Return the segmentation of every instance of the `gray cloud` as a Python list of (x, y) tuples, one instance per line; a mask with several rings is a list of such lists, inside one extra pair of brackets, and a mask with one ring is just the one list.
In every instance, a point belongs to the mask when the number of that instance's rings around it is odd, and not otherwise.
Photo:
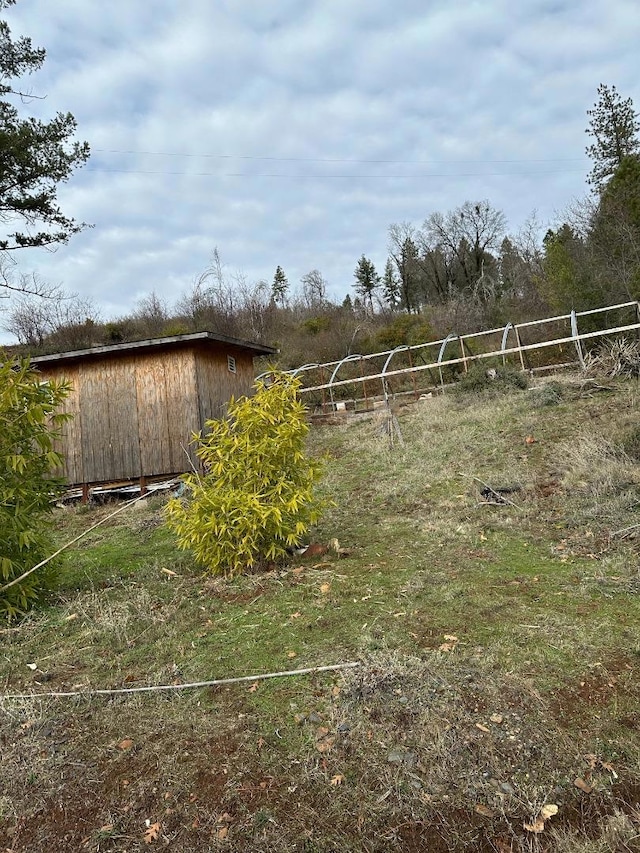
[(585, 192), (585, 112), (594, 102), (598, 83), (614, 84), (640, 106), (637, 72), (637, 6), (635, 0), (533, 0), (518, 5), (501, 0), (425, 3), (420, 0), (318, 0), (302, 4), (296, 0), (237, 2), (133, 3), (88, 4), (82, 0), (20, 0), (7, 14), (14, 33), (27, 33), (49, 53), (43, 70), (29, 83), (48, 98), (28, 105), (35, 115), (48, 116), (58, 109), (72, 111), (93, 150), (91, 161), (60, 192), (64, 211), (95, 225), (55, 253), (24, 252), (20, 265), (98, 302), (105, 318), (129, 312), (137, 299), (154, 289), (171, 303), (188, 288), (217, 245), (230, 270), (242, 269), (250, 280), (270, 279), (279, 263), (294, 284), (311, 268), (321, 269), (337, 299), (349, 290), (357, 258), (364, 252), (381, 268), (385, 261), (388, 224), (405, 219), (419, 225), (430, 213), (484, 197), (505, 211), (514, 232), (535, 208), (543, 222), (551, 220), (576, 196)]

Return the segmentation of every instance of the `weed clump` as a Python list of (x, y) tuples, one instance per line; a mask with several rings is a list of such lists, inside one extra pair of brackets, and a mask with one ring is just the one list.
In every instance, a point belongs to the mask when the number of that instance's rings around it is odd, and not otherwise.
[(625, 453), (632, 461), (640, 463), (640, 426), (635, 426), (625, 432), (622, 437), (621, 444), (622, 448)]
[(482, 364), (476, 364), (471, 367), (467, 373), (462, 375), (453, 387), (456, 392), (461, 394), (490, 392), (496, 394), (504, 394), (527, 389), (529, 383), (526, 375), (520, 371), (508, 366), (499, 366), (493, 367)]
[(623, 339), (606, 340), (596, 349), (585, 356), (585, 375), (590, 376), (602, 376), (612, 378), (620, 377), (629, 378), (640, 378), (640, 343)]
[(531, 403), (534, 408), (544, 408), (558, 405), (564, 401), (566, 393), (565, 388), (560, 382), (555, 381), (551, 381), (539, 388), (533, 390), (531, 397)]
[(572, 498), (566, 505), (566, 512), (570, 506), (580, 519), (590, 518), (592, 524), (621, 527), (631, 522), (636, 513), (640, 484), (637, 468), (622, 446), (596, 434), (582, 434), (567, 442), (560, 443), (557, 448), (559, 468), (564, 468), (563, 485)]

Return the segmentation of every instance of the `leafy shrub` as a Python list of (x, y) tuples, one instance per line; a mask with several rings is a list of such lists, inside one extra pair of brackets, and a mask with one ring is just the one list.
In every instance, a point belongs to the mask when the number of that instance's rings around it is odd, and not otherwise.
[(321, 332), (329, 329), (331, 325), (331, 319), (326, 316), (319, 316), (317, 317), (312, 317), (305, 320), (302, 324), (302, 328), (307, 332), (313, 335), (317, 335)]
[(230, 401), (227, 418), (206, 423), (207, 433), (194, 436), (197, 454), (206, 472), (204, 476), (190, 474), (184, 476), (190, 495), (186, 501), (175, 497), (167, 505), (168, 524), (176, 532), (180, 548), (192, 551), (197, 561), (215, 574), (235, 575), (264, 561), (273, 561), (283, 557), (289, 548), (298, 544), (310, 525), (319, 519), (321, 503), (315, 494), (314, 486), (320, 476), (320, 463), (305, 457), (304, 444), (308, 429), (304, 407), (296, 397), (300, 382), (284, 374), (273, 373), (270, 385), (257, 381), (255, 396)]
[(378, 331), (375, 337), (375, 346), (380, 349), (389, 350), (402, 345), (408, 345), (426, 343), (433, 340), (436, 336), (427, 321), (422, 316), (402, 313), (394, 317), (385, 327)]
[(70, 389), (66, 383), (50, 381), (40, 382), (39, 374), (30, 367), (27, 360), (3, 358), (0, 353), (0, 614), (9, 619), (22, 615), (37, 598), (45, 580), (45, 573), (37, 572), (8, 588), (4, 588), (51, 553), (49, 517), (52, 509), (52, 499), (61, 487), (61, 480), (53, 477), (52, 473), (61, 463), (61, 457), (54, 449), (54, 440), (62, 423), (68, 416), (56, 412)]
[(481, 362), (473, 365), (466, 374), (462, 375), (454, 387), (457, 392), (462, 393), (485, 392), (504, 393), (516, 390), (525, 390), (528, 386), (528, 378), (524, 373), (508, 366), (493, 366)]

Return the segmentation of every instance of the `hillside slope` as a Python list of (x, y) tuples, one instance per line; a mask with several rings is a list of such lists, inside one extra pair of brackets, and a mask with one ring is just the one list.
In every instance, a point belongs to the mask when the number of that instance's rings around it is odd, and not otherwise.
[[(575, 377), (505, 394), (448, 395), (419, 402), (396, 412), (401, 434), (391, 446), (384, 414), (312, 428), (311, 451), (326, 458), (324, 490), (333, 503), (313, 537), (318, 544), (337, 538), (341, 551), (315, 549), (317, 555), (229, 582), (204, 578), (164, 528), (159, 499), (123, 513), (68, 553), (50, 601), (22, 624), (0, 632), (2, 696), (94, 688), (168, 685), (350, 662), (357, 668), (201, 689), (98, 697), (0, 699), (0, 848), (17, 853), (72, 850), (278, 851), (561, 851), (571, 853), (637, 849), (640, 820), (639, 654), (640, 435), (638, 382), (586, 384)], [(59, 509), (57, 524), (61, 543), (96, 521), (108, 508)]]

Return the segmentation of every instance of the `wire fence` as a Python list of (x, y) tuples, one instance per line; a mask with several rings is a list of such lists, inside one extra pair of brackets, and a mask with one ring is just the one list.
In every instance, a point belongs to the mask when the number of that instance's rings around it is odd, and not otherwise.
[(505, 326), (463, 335), (452, 332), (442, 339), (413, 345), (402, 345), (386, 351), (367, 354), (350, 354), (337, 361), (304, 365), (288, 372), (302, 380), (300, 394), (311, 410), (324, 413), (347, 410), (364, 411), (388, 404), (390, 397), (411, 396), (417, 399), (438, 389), (444, 391), (459, 373), (465, 373), (476, 363), (511, 365), (523, 371), (540, 372), (575, 366), (584, 367), (586, 354), (603, 339), (640, 332), (640, 304), (637, 300), (587, 311), (577, 312), (515, 324), (508, 322)]

